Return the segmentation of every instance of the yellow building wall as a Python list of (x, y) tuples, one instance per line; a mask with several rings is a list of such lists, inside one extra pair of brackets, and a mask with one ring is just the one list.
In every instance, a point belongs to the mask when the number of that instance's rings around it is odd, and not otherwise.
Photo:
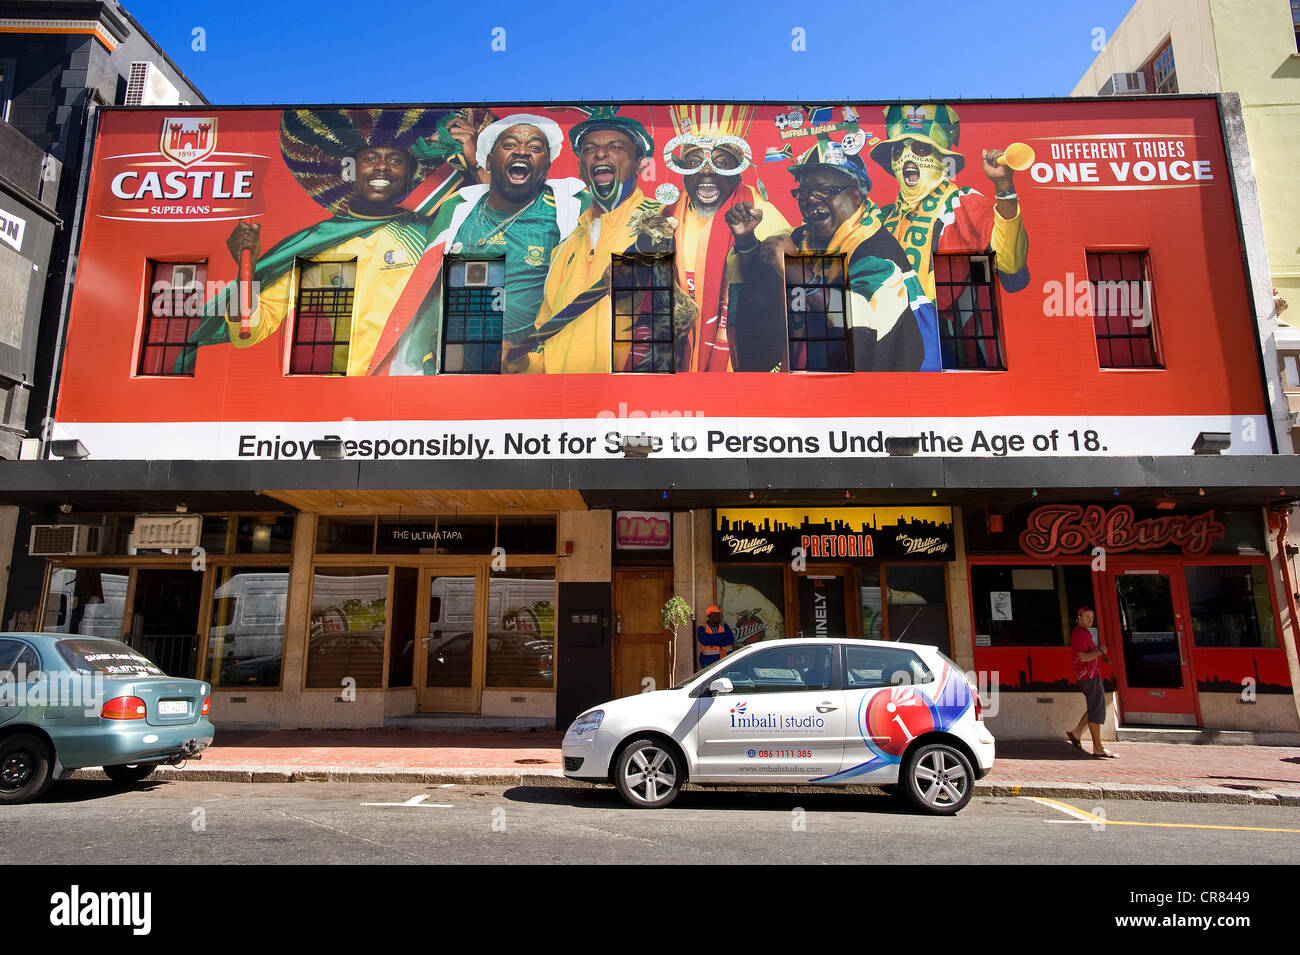
[(1300, 328), (1300, 168), (1300, 56), (1297, 52), (1289, 5), (1285, 0), (1210, 0), (1211, 18), (1218, 55), (1221, 89), (1240, 93), (1251, 157), (1256, 173), (1271, 275), (1275, 286), (1291, 306), (1281, 318)]
[(1235, 92), (1240, 96), (1250, 153), (1258, 183), (1268, 259), (1273, 284), (1291, 307), (1280, 317), (1300, 328), (1300, 187), (1300, 166), (1296, 163), (1300, 141), (1300, 56), (1297, 52), (1288, 0), (1137, 0), (1071, 93), (1078, 96), (1096, 95), (1112, 73), (1136, 72), (1168, 39), (1172, 42), (1179, 93)]

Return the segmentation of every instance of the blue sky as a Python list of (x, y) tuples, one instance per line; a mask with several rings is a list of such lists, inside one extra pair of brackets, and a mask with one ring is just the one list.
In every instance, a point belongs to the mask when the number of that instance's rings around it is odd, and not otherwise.
[(125, 0), (125, 6), (214, 104), (686, 99), (699, 100), (848, 101), (1068, 95), (1095, 55), (1094, 42), (1115, 30), (1132, 0), (1004, 0), (1000, 2), (755, 2), (743, 0), (619, 4), (489, 2), (436, 3), (395, 0), (382, 3), (285, 0)]

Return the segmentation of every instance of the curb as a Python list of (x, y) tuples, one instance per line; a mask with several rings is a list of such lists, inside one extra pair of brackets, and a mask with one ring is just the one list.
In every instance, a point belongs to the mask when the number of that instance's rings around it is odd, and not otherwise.
[[(280, 767), (258, 767), (200, 769), (160, 767), (150, 779), (165, 781), (254, 783), (378, 783), (599, 789), (604, 785), (566, 778), (560, 770), (536, 770), (521, 772), (511, 769), (450, 768), (425, 770)], [(990, 798), (1039, 797), (1097, 801), (1112, 800), (1300, 807), (1300, 789), (1259, 787), (1237, 788), (1207, 785), (1175, 785), (1132, 783), (1099, 783), (1002, 780), (975, 784), (974, 796)], [(816, 786), (784, 786), (762, 787), (687, 783), (683, 790), (814, 793), (879, 794), (886, 791), (874, 785), (836, 787)], [(74, 779), (107, 779), (100, 770), (81, 769), (68, 775)]]

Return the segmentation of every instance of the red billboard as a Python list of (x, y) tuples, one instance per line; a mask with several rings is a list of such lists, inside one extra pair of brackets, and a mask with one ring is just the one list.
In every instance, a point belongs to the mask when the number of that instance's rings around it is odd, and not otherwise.
[(82, 440), (94, 458), (304, 459), (317, 438), (338, 437), (352, 459), (619, 457), (630, 434), (660, 457), (885, 455), (888, 437), (920, 437), (919, 454), (960, 456), (1187, 454), (1200, 431), (1230, 432), (1232, 453), (1268, 453), (1267, 413), (1216, 100), (1178, 100), (826, 105), (667, 104), (345, 108), (107, 110), (100, 126), (53, 435)]

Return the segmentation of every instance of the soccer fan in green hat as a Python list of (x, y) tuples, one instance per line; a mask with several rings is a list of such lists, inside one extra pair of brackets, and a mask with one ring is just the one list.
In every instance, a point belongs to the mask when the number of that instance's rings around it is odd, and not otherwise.
[[(787, 367), (796, 370), (913, 371), (940, 370), (937, 315), (900, 245), (883, 226), (876, 206), (869, 198), (870, 180), (863, 162), (834, 141), (822, 140), (803, 154), (789, 170), (799, 184), (792, 190), (804, 222), (787, 235), (777, 235), (759, 243), (752, 234), (763, 214), (751, 206), (737, 204), (725, 216), (733, 232), (742, 281), (736, 291), (737, 306), (729, 325), (737, 370), (768, 371), (786, 368), (787, 314), (790, 342)], [(824, 359), (812, 354), (801, 325), (810, 316), (833, 316), (844, 314), (844, 341), (828, 330)], [(827, 257), (801, 261), (801, 269), (825, 270), (792, 284), (802, 298), (785, 302), (787, 257), (822, 253)], [(838, 309), (840, 288), (847, 306)]]
[[(570, 144), (578, 157), (580, 174), (594, 202), (582, 213), (573, 232), (554, 250), (543, 299), (531, 340), (511, 352), (511, 371), (534, 373), (607, 373), (613, 371), (671, 371), (656, 364), (672, 354), (652, 348), (640, 348), (633, 343), (638, 314), (613, 316), (610, 289), (613, 257), (666, 251), (672, 244), (672, 228), (662, 216), (663, 205), (643, 195), (636, 180), (648, 164), (655, 145), (644, 125), (630, 117), (617, 115), (617, 108), (600, 107), (585, 121), (575, 124), (569, 132)], [(698, 309), (679, 289), (675, 293), (674, 321), (693, 322)]]
[[(964, 166), (964, 158), (957, 150), (961, 125), (955, 108), (944, 104), (896, 105), (885, 108), (886, 139), (872, 143), (869, 156), (898, 180), (899, 197), (882, 211), (886, 227), (898, 239), (919, 277), (928, 297), (935, 300), (934, 255), (946, 252), (991, 251), (1000, 283), (1007, 292), (1016, 292), (1028, 286), (1027, 241), (1011, 167), (998, 162), (1004, 151), (990, 148), (982, 152), (983, 170), (992, 185), (993, 197), (957, 184), (954, 179)], [(978, 355), (969, 355), (975, 365), (997, 365), (996, 360), (980, 361)]]

